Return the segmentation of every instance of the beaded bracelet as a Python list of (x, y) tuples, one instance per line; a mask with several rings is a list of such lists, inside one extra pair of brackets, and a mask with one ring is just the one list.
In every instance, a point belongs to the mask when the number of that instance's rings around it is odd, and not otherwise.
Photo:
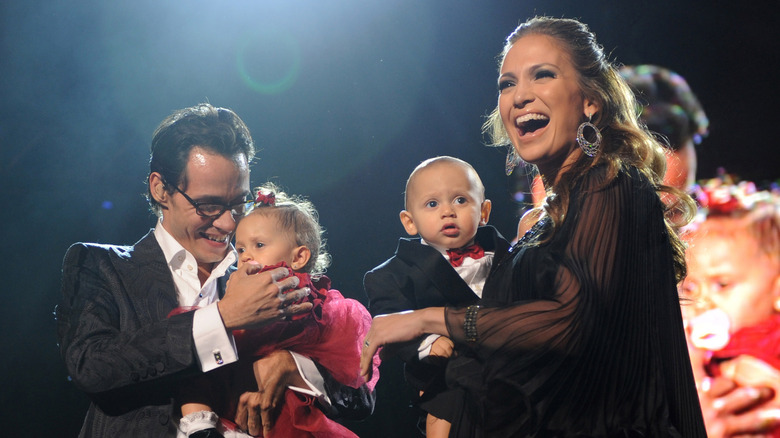
[(467, 342), (476, 342), (478, 338), (477, 329), (477, 318), (480, 307), (479, 305), (472, 305), (467, 307), (465, 316), (464, 325), (465, 338)]

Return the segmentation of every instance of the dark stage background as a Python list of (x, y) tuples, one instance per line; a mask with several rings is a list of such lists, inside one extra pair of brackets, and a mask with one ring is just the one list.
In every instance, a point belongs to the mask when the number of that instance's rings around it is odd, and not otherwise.
[[(776, 105), (778, 66), (778, 1), (731, 2), (629, 1), (611, 2), (543, 1), (341, 0), (240, 1), (170, 0), (102, 1), (8, 0), (0, 5), (0, 176), (3, 200), (3, 275), (5, 283), (0, 316), (0, 350), (4, 354), (0, 386), (1, 434), (32, 428), (32, 436), (76, 436), (88, 401), (71, 385), (58, 355), (52, 311), (58, 300), (60, 263), (68, 246), (75, 241), (132, 244), (155, 223), (143, 199), (150, 136), (159, 121), (175, 109), (205, 101), (232, 108), (248, 123), (260, 151), (252, 170), (252, 183), (273, 180), (295, 193), (308, 195), (319, 209), (334, 260), (329, 274), (343, 294), (364, 301), (362, 274), (391, 255), (403, 230), (397, 218), (406, 176), (422, 159), (446, 153), (470, 161), (482, 176), (494, 206), (492, 223), (509, 236), (514, 232), (519, 207), (510, 197), (514, 182), (503, 175), (504, 152), (484, 147), (479, 126), (496, 101), (496, 56), (506, 35), (522, 20), (535, 14), (580, 18), (590, 25), (613, 59), (626, 64), (651, 63), (667, 66), (685, 76), (703, 103), (711, 120), (711, 134), (699, 148), (699, 177), (713, 177), (719, 165), (747, 179), (766, 181), (779, 177)], [(378, 412), (368, 420), (349, 425), (363, 437), (411, 436), (412, 424), (403, 414), (403, 396), (393, 384), (398, 374), (388, 370), (379, 388)]]

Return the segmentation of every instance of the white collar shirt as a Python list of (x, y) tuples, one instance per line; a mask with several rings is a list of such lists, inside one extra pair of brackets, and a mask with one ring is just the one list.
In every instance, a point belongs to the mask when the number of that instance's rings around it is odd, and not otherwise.
[[(485, 251), (482, 258), (476, 259), (469, 257), (464, 257), (463, 261), (461, 265), (453, 268), (479, 298), (482, 298), (482, 293), (486, 279), (490, 271), (494, 256), (494, 251)], [(449, 262), (450, 258), (445, 249), (441, 248), (437, 245), (430, 244), (421, 238), (421, 243), (432, 247), (439, 251), (445, 259)]]
[(204, 307), (219, 300), (217, 285), (217, 280), (225, 274), (230, 266), (236, 262), (237, 258), (235, 250), (231, 247), (224, 259), (213, 268), (208, 278), (201, 288), (200, 279), (199, 280), (197, 262), (193, 255), (182, 246), (164, 227), (161, 220), (153, 232), (162, 250), (174, 281), (180, 306), (197, 306)]

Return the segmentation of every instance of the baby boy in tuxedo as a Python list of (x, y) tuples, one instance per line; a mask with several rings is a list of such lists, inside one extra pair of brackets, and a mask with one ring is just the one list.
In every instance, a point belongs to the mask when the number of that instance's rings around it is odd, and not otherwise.
[[(482, 298), (482, 288), (495, 260), (499, 260), (508, 252), (509, 244), (493, 227), (486, 226), (491, 209), (491, 201), (485, 198), (484, 187), (475, 169), (463, 160), (447, 156), (441, 156), (426, 160), (415, 168), (406, 182), (405, 208), (400, 214), (400, 219), (407, 233), (412, 237), (419, 234), (420, 238), (402, 238), (393, 257), (367, 273), (364, 279), (364, 287), (370, 302), (369, 310), (374, 315), (441, 306), (466, 307)], [(445, 365), (453, 350), (452, 340), (442, 336), (430, 335), (399, 346), (395, 351), (405, 363), (405, 375), (408, 382), (421, 393), (418, 406), (427, 413), (426, 428), (428, 437), (445, 436), (449, 430), (450, 408), (454, 394), (447, 394), (444, 378)]]

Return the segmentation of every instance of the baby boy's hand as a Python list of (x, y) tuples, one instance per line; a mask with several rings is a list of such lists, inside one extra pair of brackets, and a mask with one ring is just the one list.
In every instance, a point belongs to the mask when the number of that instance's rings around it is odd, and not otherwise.
[(435, 340), (431, 346), (430, 356), (434, 356), (444, 358), (448, 358), (452, 356), (454, 349), (454, 344), (449, 338), (444, 336), (441, 336)]

